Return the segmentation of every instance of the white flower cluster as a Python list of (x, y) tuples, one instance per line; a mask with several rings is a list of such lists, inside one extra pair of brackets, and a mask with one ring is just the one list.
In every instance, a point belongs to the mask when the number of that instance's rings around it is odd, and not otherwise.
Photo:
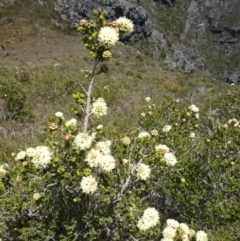
[(26, 156), (26, 152), (25, 151), (22, 151), (18, 152), (18, 153), (15, 158), (16, 161), (25, 159)]
[(175, 166), (177, 162), (177, 159), (175, 155), (171, 152), (170, 151), (169, 147), (165, 146), (167, 145), (160, 144), (156, 146), (155, 145), (155, 150), (156, 154), (162, 158), (161, 160), (165, 162), (168, 166)]
[(98, 186), (96, 179), (91, 175), (90, 175), (86, 177), (83, 177), (81, 182), (80, 185), (83, 193), (90, 194), (88, 193), (93, 193), (97, 190)]
[(154, 136), (158, 136), (159, 134), (158, 130), (154, 129), (152, 130), (151, 131), (151, 135)]
[(197, 107), (193, 104), (189, 106), (188, 109), (192, 112), (196, 113), (199, 112), (199, 108)]
[(77, 120), (74, 118), (71, 119), (65, 123), (65, 126), (68, 127), (77, 127)]
[(141, 163), (140, 163), (137, 168), (136, 171), (136, 176), (142, 180), (146, 180), (150, 177), (151, 171), (150, 167), (148, 165)]
[(203, 231), (201, 230), (197, 232), (196, 235), (196, 241), (208, 241), (208, 237), (206, 233)]
[(131, 20), (125, 17), (121, 17), (117, 19), (116, 22), (118, 24), (120, 31), (124, 33), (124, 34), (128, 34), (132, 32), (134, 28), (134, 26)]
[(151, 135), (147, 132), (145, 131), (143, 131), (139, 133), (138, 138), (141, 139), (149, 138), (150, 136)]
[(191, 132), (189, 136), (189, 138), (194, 139), (196, 136), (195, 132)]
[(31, 150), (31, 155), (30, 157), (32, 158), (31, 161), (35, 166), (37, 168), (46, 168), (50, 163), (52, 158), (52, 154), (50, 150), (47, 146), (37, 146), (35, 149)]
[(179, 222), (173, 219), (168, 219), (166, 222), (166, 226), (163, 231), (162, 233), (163, 237), (161, 240), (162, 241), (174, 241), (176, 237), (178, 239), (176, 240), (186, 241), (190, 241), (196, 234), (196, 241), (208, 241), (208, 239), (207, 234), (203, 231), (198, 231), (197, 233), (192, 229), (189, 228), (187, 224), (183, 223), (179, 223)]
[(168, 146), (167, 148), (167, 146), (163, 144), (158, 144), (160, 145), (155, 146), (155, 151), (158, 155), (163, 156), (164, 154), (169, 152), (170, 150)]
[(98, 36), (98, 41), (100, 45), (106, 48), (109, 48), (115, 45), (115, 44), (119, 39), (119, 35), (117, 31), (113, 28), (108, 26), (105, 26), (100, 29)]
[(0, 179), (4, 177), (5, 177), (5, 176), (7, 172), (6, 168), (8, 168), (8, 164), (2, 164), (4, 165), (0, 165)]
[(177, 162), (177, 158), (176, 157), (173, 153), (169, 152), (167, 153), (165, 153), (162, 160), (167, 164), (165, 165), (171, 166), (175, 166)]
[(159, 214), (157, 210), (154, 208), (150, 207), (146, 209), (145, 208), (143, 215), (139, 220), (137, 224), (137, 227), (142, 231), (144, 231), (155, 226), (156, 226), (159, 221)]
[(98, 118), (103, 116), (106, 115), (107, 115), (108, 108), (104, 99), (102, 98), (98, 98), (92, 105), (91, 113), (96, 117)]
[(81, 150), (86, 150), (90, 148), (94, 139), (95, 139), (96, 135), (97, 134), (93, 133), (90, 135), (86, 133), (79, 133), (74, 139), (73, 144), (79, 148)]
[(170, 125), (165, 125), (162, 129), (163, 132), (165, 133), (169, 132), (172, 128)]
[(131, 144), (131, 142), (130, 138), (126, 136), (126, 137), (121, 138), (121, 140), (122, 144), (126, 145), (126, 146)]
[(23, 160), (27, 157), (29, 157), (31, 161), (37, 169), (38, 168), (45, 168), (50, 164), (52, 157), (52, 153), (49, 148), (50, 147), (44, 146), (37, 146), (36, 148), (32, 148), (32, 147), (29, 148), (25, 151), (20, 151), (15, 158), (15, 160)]
[(112, 171), (115, 167), (116, 166), (116, 162), (114, 158), (111, 154), (110, 145), (111, 147), (111, 142), (109, 141), (103, 141), (96, 143), (96, 144), (87, 154), (85, 160), (91, 168), (92, 167), (100, 167), (103, 171), (108, 172)]
[(64, 116), (62, 112), (57, 112), (56, 111), (55, 116), (60, 119), (64, 119)]
[(188, 108), (191, 113), (188, 112), (187, 114), (190, 116), (192, 114), (194, 114), (195, 118), (198, 119), (199, 119), (199, 115), (198, 111), (199, 113), (199, 108), (197, 107), (193, 104), (188, 107)]
[(145, 100), (146, 102), (150, 102), (151, 100), (151, 98), (150, 97), (146, 97)]
[(240, 128), (240, 120), (238, 120), (235, 118), (231, 119), (228, 120), (228, 124), (233, 126), (236, 127)]

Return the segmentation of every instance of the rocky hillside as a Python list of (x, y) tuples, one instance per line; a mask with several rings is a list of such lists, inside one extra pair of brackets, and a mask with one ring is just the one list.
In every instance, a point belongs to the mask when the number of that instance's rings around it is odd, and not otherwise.
[[(38, 0), (38, 4), (42, 7), (51, 7), (59, 13), (64, 21), (72, 28), (76, 28), (80, 18), (92, 18), (92, 10), (100, 7), (105, 9), (108, 13), (108, 18), (112, 20), (124, 15), (131, 19), (134, 23), (135, 27), (135, 31), (129, 36), (121, 41), (132, 46), (143, 53), (148, 54), (164, 61), (173, 67), (178, 68), (190, 73), (198, 71), (201, 75), (210, 76), (225, 82), (239, 84), (240, 82), (240, 71), (238, 67), (240, 62), (240, 15), (238, 14), (240, 10), (240, 2), (236, 0), (187, 0), (183, 1), (179, 0), (56, 0), (52, 1), (44, 0)], [(3, 0), (0, 6), (5, 7), (9, 4), (14, 4), (14, 0), (8, 1)]]
[(97, 0), (93, 1), (87, 0), (57, 0), (55, 10), (59, 11), (64, 19), (69, 21), (70, 26), (75, 28), (80, 18), (89, 18), (93, 9), (101, 7), (107, 10), (109, 19), (114, 19), (120, 16), (124, 15), (132, 19), (135, 25), (135, 31), (131, 36), (121, 41), (129, 41), (131, 45), (140, 50), (157, 58), (163, 59), (171, 66), (182, 69), (188, 72), (201, 71), (202, 74), (209, 75), (226, 82), (233, 83), (240, 83), (240, 72), (238, 69), (240, 59), (239, 55), (240, 51), (239, 37), (240, 31), (240, 15), (238, 14), (240, 9), (240, 2), (237, 0), (190, 0), (183, 1), (179, 0), (131, 0), (126, 1), (122, 0)]

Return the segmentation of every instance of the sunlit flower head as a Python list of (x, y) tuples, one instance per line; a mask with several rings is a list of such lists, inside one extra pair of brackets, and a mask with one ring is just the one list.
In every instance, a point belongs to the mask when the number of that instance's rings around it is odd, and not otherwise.
[(83, 193), (90, 194), (91, 192), (91, 194), (95, 192), (97, 190), (98, 186), (96, 179), (91, 175), (89, 175), (91, 176), (83, 177), (81, 182), (80, 185)]
[(151, 100), (151, 98), (150, 97), (146, 97), (145, 100), (146, 102), (150, 102)]
[(205, 232), (200, 230), (201, 231), (197, 231), (196, 236), (196, 241), (208, 241), (208, 237), (206, 233)]
[(41, 194), (37, 192), (33, 194), (33, 199), (36, 201), (40, 199), (41, 198)]
[(179, 226), (179, 222), (173, 219), (167, 219), (166, 222), (167, 226), (169, 226), (175, 229), (177, 229)]
[(0, 165), (0, 179), (4, 177), (5, 177), (5, 176), (7, 172), (6, 168), (8, 167), (8, 164), (2, 164), (4, 165)]
[(98, 37), (99, 44), (104, 47), (109, 48), (115, 45), (115, 44), (119, 39), (119, 35), (114, 28), (107, 26), (103, 27), (102, 27), (99, 32)]
[(144, 231), (155, 226), (156, 226), (159, 221), (159, 215), (158, 211), (154, 208), (148, 207), (150, 208), (145, 209), (143, 215), (139, 220), (137, 224), (137, 227), (142, 231)]
[(73, 144), (79, 148), (81, 150), (86, 150), (90, 148), (94, 139), (95, 139), (96, 134), (94, 133), (93, 133), (90, 135), (86, 133), (79, 133), (75, 138), (73, 142)]
[(89, 152), (87, 152), (85, 160), (90, 167), (98, 167), (99, 165), (100, 157), (101, 159), (102, 155), (100, 151), (96, 149), (92, 148)]
[(170, 152), (166, 152), (168, 153), (165, 153), (162, 160), (167, 164), (165, 165), (171, 166), (175, 166), (177, 162), (176, 156), (172, 153)]
[(46, 168), (50, 163), (52, 158), (52, 154), (50, 150), (47, 146), (37, 146), (35, 149), (34, 153), (32, 157), (31, 161), (37, 169), (38, 168)]
[(136, 171), (136, 176), (142, 180), (146, 180), (150, 177), (151, 171), (150, 167), (148, 165), (141, 163), (140, 163), (137, 168)]
[(195, 113), (199, 112), (199, 108), (197, 107), (193, 104), (189, 106), (188, 109), (193, 112)]
[(179, 226), (179, 230), (180, 230), (182, 234), (187, 234), (188, 235), (190, 230), (187, 224), (183, 223), (180, 223)]
[(176, 229), (172, 228), (174, 227), (166, 226), (168, 227), (165, 227), (162, 233), (164, 238), (171, 239), (173, 239), (176, 235)]
[(162, 129), (162, 131), (166, 133), (170, 131), (172, 128), (170, 125), (165, 125)]
[(103, 116), (106, 115), (107, 115), (108, 108), (104, 99), (102, 98), (98, 98), (92, 105), (91, 113), (96, 117), (98, 118)]
[(99, 163), (99, 165), (103, 171), (108, 172), (112, 171), (116, 166), (116, 162), (113, 156), (109, 155), (104, 155), (100, 158)]
[(196, 233), (195, 230), (191, 229), (189, 231), (189, 236), (190, 238), (194, 237)]
[(139, 133), (138, 138), (143, 139), (151, 137), (150, 136), (150, 134), (148, 132), (144, 131), (143, 131)]
[(33, 157), (36, 150), (35, 148), (30, 147), (26, 149), (26, 156), (31, 157)]
[(130, 145), (131, 143), (131, 141), (129, 137), (123, 137), (121, 140), (121, 142), (125, 145)]
[(65, 126), (68, 127), (77, 127), (77, 120), (74, 118), (71, 119), (65, 123)]
[(56, 112), (55, 115), (57, 118), (64, 119), (64, 116), (62, 112)]
[(105, 155), (109, 155), (111, 152), (110, 147), (112, 143), (110, 142), (112, 141), (106, 140), (108, 141), (103, 141), (97, 142), (94, 148), (94, 149), (99, 150), (101, 154)]
[(196, 136), (197, 135), (193, 132), (191, 132), (189, 136), (189, 138), (194, 139)]
[(21, 151), (16, 155), (15, 160), (21, 160), (25, 159), (26, 155), (26, 152), (25, 151)]
[(199, 113), (195, 113), (195, 118), (198, 119), (199, 119)]
[(102, 126), (101, 124), (97, 126), (96, 129), (99, 130), (103, 129), (103, 124)]
[(167, 146), (163, 144), (158, 144), (160, 145), (155, 146), (155, 152), (159, 155), (161, 156), (164, 155), (164, 154), (169, 152), (170, 150)]
[(152, 130), (151, 131), (151, 135), (154, 136), (158, 136), (159, 134), (158, 130), (154, 129)]
[(125, 158), (123, 159), (122, 160), (122, 161), (124, 165), (129, 163), (129, 160)]
[(128, 34), (132, 32), (133, 32), (134, 27), (133, 22), (129, 19), (125, 17), (121, 17), (116, 20), (116, 21), (119, 26), (120, 31), (124, 33), (124, 34)]

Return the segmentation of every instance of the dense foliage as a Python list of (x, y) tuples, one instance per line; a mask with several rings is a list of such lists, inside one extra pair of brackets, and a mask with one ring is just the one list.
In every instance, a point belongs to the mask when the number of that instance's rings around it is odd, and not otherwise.
[[(64, 113), (58, 111), (49, 120), (42, 135), (45, 139), (42, 145), (34, 146), (27, 144), (12, 154), (12, 161), (8, 163), (1, 163), (0, 169), (1, 187), (1, 238), (8, 240), (161, 240), (207, 240), (204, 231), (198, 231), (195, 235), (193, 230), (205, 230), (211, 240), (236, 240), (239, 236), (240, 217), (239, 200), (239, 132), (240, 128), (239, 90), (227, 92), (219, 97), (224, 104), (220, 107), (218, 99), (201, 106), (188, 99), (178, 99), (162, 95), (163, 100), (160, 105), (148, 96), (142, 96), (142, 106), (139, 111), (139, 126), (131, 129), (126, 128), (123, 132), (104, 126), (108, 107), (104, 99), (93, 90), (96, 73), (102, 71), (98, 64), (111, 58), (112, 50), (117, 34), (111, 30), (119, 27), (120, 23), (109, 23), (104, 19), (105, 13), (100, 11), (94, 11), (99, 21), (81, 21), (79, 30), (85, 34), (84, 42), (94, 60), (93, 69), (85, 71), (86, 87), (79, 83), (80, 89), (72, 94), (77, 108), (72, 108), (75, 118), (66, 118)], [(108, 35), (102, 34), (99, 40), (99, 33), (107, 26)], [(121, 19), (124, 23), (129, 24), (128, 19)], [(189, 229), (187, 223), (193, 229)]]

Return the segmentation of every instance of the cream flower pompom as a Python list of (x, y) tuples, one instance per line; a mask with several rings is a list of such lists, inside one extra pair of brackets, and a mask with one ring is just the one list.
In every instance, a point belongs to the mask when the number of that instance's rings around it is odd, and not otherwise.
[(124, 16), (125, 17), (121, 17), (118, 19), (116, 21), (119, 27), (120, 31), (124, 33), (124, 34), (128, 34), (132, 32), (133, 32), (134, 26), (132, 21)]
[(156, 226), (159, 221), (159, 214), (157, 210), (154, 208), (150, 207), (146, 209), (145, 208), (143, 215), (139, 220), (137, 224), (137, 226), (140, 230), (144, 231), (152, 227)]
[(168, 166), (175, 166), (177, 162), (176, 156), (172, 153), (170, 152), (166, 153), (165, 152), (163, 159), (161, 160), (165, 161)]
[(176, 229), (172, 228), (174, 227), (166, 226), (168, 227), (165, 227), (162, 233), (164, 238), (171, 239), (173, 239), (176, 235), (176, 231), (177, 233)]
[(108, 108), (104, 99), (102, 98), (98, 98), (92, 105), (91, 113), (96, 117), (98, 118), (103, 116), (106, 115), (107, 115)]
[(101, 152), (100, 151), (93, 148), (93, 149), (90, 150), (87, 154), (85, 160), (90, 167), (98, 167), (100, 159), (102, 156)]
[(137, 177), (141, 179), (142, 180), (146, 180), (150, 177), (151, 171), (150, 167), (148, 165), (141, 163), (140, 163), (137, 168), (136, 171), (136, 173)]
[(160, 145), (155, 146), (155, 152), (159, 155), (164, 155), (164, 154), (169, 152), (170, 150), (168, 146), (167, 148), (167, 146), (163, 144), (158, 144)]
[(97, 189), (98, 187), (96, 179), (91, 175), (90, 176), (84, 177), (83, 177), (80, 185), (83, 193), (89, 194), (90, 193), (94, 193)]
[(143, 131), (139, 133), (138, 138), (143, 139), (151, 137), (150, 136), (150, 134), (148, 132), (144, 131)]
[(183, 234), (187, 234), (188, 235), (190, 230), (187, 224), (183, 223), (180, 223), (179, 228), (181, 230)]
[(102, 155), (109, 155), (111, 152), (110, 147), (112, 143), (110, 142), (112, 141), (106, 140), (108, 141), (103, 141), (97, 142), (94, 148), (94, 149), (99, 150)]
[(189, 106), (188, 109), (193, 112), (195, 113), (199, 112), (199, 108), (197, 107), (193, 104)]
[(104, 156), (100, 157), (99, 164), (100, 167), (103, 171), (108, 172), (112, 171), (116, 166), (116, 162), (113, 156), (109, 155), (102, 155)]
[(131, 144), (131, 141), (129, 137), (126, 136), (122, 138), (121, 139), (122, 144), (126, 145), (126, 146)]
[(26, 156), (31, 157), (33, 157), (35, 152), (35, 148), (30, 147), (26, 149)]
[(73, 142), (73, 144), (77, 146), (80, 150), (85, 150), (90, 148), (94, 139), (95, 139), (95, 133), (92, 133), (92, 135), (89, 135), (85, 133), (79, 133), (75, 138)]
[(65, 126), (68, 127), (77, 127), (77, 120), (74, 118), (70, 119), (70, 120), (66, 122)]
[(33, 154), (31, 161), (37, 169), (38, 168), (46, 168), (50, 163), (52, 158), (52, 154), (50, 150), (47, 146), (37, 146), (34, 151)]
[(169, 132), (172, 128), (170, 125), (165, 125), (162, 129), (163, 132), (165, 133)]
[(6, 173), (7, 173), (6, 169), (8, 166), (8, 164), (4, 164), (0, 166), (0, 179), (4, 177), (5, 177)]
[(56, 112), (55, 115), (57, 118), (64, 119), (64, 116), (62, 112)]
[(24, 151), (20, 151), (15, 158), (15, 160), (21, 160), (25, 159), (26, 155), (26, 152)]
[(169, 226), (175, 229), (178, 229), (179, 225), (179, 222), (173, 219), (168, 219), (166, 220), (167, 226)]
[(205, 232), (200, 230), (201, 231), (197, 231), (196, 236), (196, 241), (208, 241), (208, 237), (206, 233)]
[(114, 28), (107, 26), (100, 28), (100, 30), (98, 36), (98, 40), (101, 46), (102, 45), (104, 47), (109, 48), (115, 45), (115, 44), (119, 39), (119, 35)]

